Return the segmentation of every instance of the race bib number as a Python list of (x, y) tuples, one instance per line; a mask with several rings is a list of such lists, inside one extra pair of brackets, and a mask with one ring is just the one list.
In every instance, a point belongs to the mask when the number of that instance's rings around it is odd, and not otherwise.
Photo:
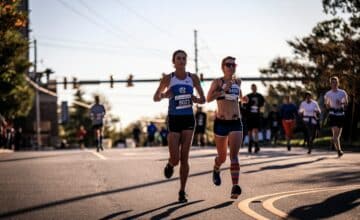
[(175, 103), (176, 109), (181, 109), (190, 108), (192, 107), (192, 103), (191, 94), (183, 94), (185, 95), (181, 95), (175, 96)]
[(251, 113), (258, 113), (259, 108), (257, 107), (259, 106), (251, 106), (251, 110), (250, 108)]
[(234, 101), (238, 99), (237, 98), (238, 96), (234, 94), (225, 94), (225, 99), (230, 101)]

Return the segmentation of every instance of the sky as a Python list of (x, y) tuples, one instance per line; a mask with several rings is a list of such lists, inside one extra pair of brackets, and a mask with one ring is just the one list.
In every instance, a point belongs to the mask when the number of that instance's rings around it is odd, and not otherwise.
[[(172, 53), (178, 49), (184, 49), (188, 54), (187, 72), (195, 72), (194, 57), (194, 30), (197, 30), (198, 61), (199, 71), (206, 77), (222, 77), (220, 65), (221, 59), (229, 55), (236, 57), (237, 66), (236, 75), (240, 77), (260, 77), (259, 68), (266, 68), (273, 59), (279, 56), (291, 58), (292, 52), (286, 41), (308, 35), (317, 23), (330, 17), (323, 13), (321, 0), (222, 0), (185, 0), (181, 1), (165, 0), (127, 0), (30, 0), (30, 39), (37, 39), (38, 71), (50, 68), (55, 71), (51, 78), (62, 81), (64, 76), (71, 80), (74, 76), (79, 80), (108, 80), (111, 74), (115, 79), (126, 79), (130, 73), (137, 79), (153, 79), (160, 78), (162, 73), (169, 73), (174, 70), (171, 60)], [(91, 101), (93, 93), (101, 93), (111, 105), (111, 114), (120, 118), (122, 128), (144, 116), (151, 117), (167, 113), (167, 99), (156, 103), (151, 99), (159, 83), (138, 83), (131, 87), (127, 87), (123, 84), (116, 84), (111, 90), (108, 84), (82, 86), (86, 99)], [(58, 102), (66, 101), (70, 103), (75, 92), (69, 84), (67, 91), (58, 85)], [(250, 93), (250, 82), (244, 82), (241, 87), (244, 94)], [(215, 109), (215, 102), (204, 104), (204, 109)], [(265, 94), (266, 90), (260, 82), (254, 82), (259, 86), (259, 91)], [(209, 88), (210, 82), (206, 82), (203, 87), (205, 95)], [(31, 51), (30, 59), (34, 60)]]

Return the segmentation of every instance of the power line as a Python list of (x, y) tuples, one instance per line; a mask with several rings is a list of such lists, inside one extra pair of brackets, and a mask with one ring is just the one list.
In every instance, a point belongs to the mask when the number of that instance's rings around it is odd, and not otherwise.
[[(58, 2), (66, 8), (68, 9), (79, 16), (84, 18), (85, 19), (89, 22), (98, 27), (112, 34), (117, 37), (123, 37), (116, 32), (111, 29), (108, 28), (101, 24), (96, 21), (98, 20), (92, 19), (94, 18), (88, 16), (84, 14), (80, 11), (73, 7), (69, 4), (66, 2), (62, 0), (57, 0)], [(124, 33), (129, 36), (130, 35), (124, 32), (122, 33)], [(128, 40), (127, 38), (126, 40)]]
[(108, 47), (104, 46), (95, 46), (98, 44), (94, 43), (95, 44), (79, 43), (84, 45), (82, 45), (70, 44), (62, 42), (40, 42), (39, 44), (43, 46), (45, 46), (57, 48), (71, 49), (78, 50), (80, 49), (85, 50), (89, 50), (93, 52), (97, 52), (98, 51), (102, 52), (115, 53), (119, 51), (123, 51), (123, 49), (139, 50), (151, 52), (151, 53), (160, 57), (162, 55), (166, 53), (168, 53), (163, 50), (161, 50), (153, 48), (149, 48), (131, 47), (132, 48), (126, 47), (113, 45), (113, 46), (108, 45)]
[(78, 0), (79, 3), (83, 6), (91, 13), (96, 17), (101, 20), (106, 24), (110, 26), (114, 29), (116, 30), (120, 30), (121, 32), (126, 34), (134, 40), (135, 36), (130, 34), (125, 31), (120, 29), (110, 21), (106, 18), (100, 14), (94, 9), (91, 7), (86, 3), (82, 0)]
[(165, 34), (169, 37), (173, 38), (173, 35), (159, 26), (155, 24), (151, 21), (136, 11), (125, 4), (121, 1), (117, 0), (116, 2), (124, 8), (126, 9), (142, 20), (146, 23), (147, 23), (154, 28), (161, 32)]

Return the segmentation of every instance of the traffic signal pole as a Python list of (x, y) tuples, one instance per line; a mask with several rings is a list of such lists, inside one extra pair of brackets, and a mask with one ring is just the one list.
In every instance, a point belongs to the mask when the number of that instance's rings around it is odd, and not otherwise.
[[(40, 113), (40, 95), (38, 90), (36, 90), (36, 127), (37, 147), (40, 148), (42, 144), (41, 141), (41, 136)], [(34, 43), (34, 73), (36, 74), (37, 72), (37, 43), (35, 38)], [(39, 85), (40, 78), (38, 75), (35, 75), (36, 79), (36, 83)]]

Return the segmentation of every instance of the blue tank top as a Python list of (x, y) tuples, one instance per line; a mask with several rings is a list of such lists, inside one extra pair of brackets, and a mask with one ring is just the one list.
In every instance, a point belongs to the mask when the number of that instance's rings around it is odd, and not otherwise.
[(170, 115), (193, 115), (192, 101), (193, 87), (193, 82), (190, 73), (187, 73), (186, 79), (182, 80), (177, 78), (174, 73), (172, 73), (170, 82), (169, 87), (173, 95), (169, 100), (169, 104), (168, 113)]

